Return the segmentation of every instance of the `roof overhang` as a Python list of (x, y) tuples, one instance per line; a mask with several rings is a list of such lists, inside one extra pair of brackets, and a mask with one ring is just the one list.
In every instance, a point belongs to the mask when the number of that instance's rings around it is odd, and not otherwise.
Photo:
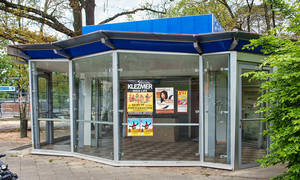
[[(146, 33), (137, 32), (105, 31), (97, 31), (69, 39), (46, 44), (8, 45), (8, 55), (15, 56), (26, 60), (33, 59), (47, 59), (66, 58), (70, 60), (74, 58), (101, 52), (118, 49), (127, 50), (165, 51), (174, 52), (199, 53), (206, 53), (232, 50), (241, 51), (250, 51), (241, 49), (246, 44), (248, 44), (250, 39), (257, 39), (260, 35), (252, 33), (242, 32), (230, 32), (212, 33), (191, 35), (185, 34)], [(261, 52), (257, 49), (251, 53), (259, 53)]]

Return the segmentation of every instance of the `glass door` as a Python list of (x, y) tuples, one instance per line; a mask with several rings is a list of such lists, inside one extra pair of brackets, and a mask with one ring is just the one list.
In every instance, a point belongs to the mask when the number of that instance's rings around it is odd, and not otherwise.
[[(240, 146), (239, 150), (240, 156), (240, 167), (245, 167), (254, 166), (259, 164), (255, 161), (261, 158), (266, 154), (267, 141), (267, 137), (263, 135), (266, 125), (263, 121), (262, 123), (263, 114), (255, 112), (260, 108), (257, 104), (257, 100), (262, 93), (260, 90), (260, 86), (263, 81), (250, 80), (250, 77), (240, 77), (240, 120), (239, 124), (240, 132)], [(240, 65), (240, 75), (249, 72), (257, 70), (257, 66), (251, 65)]]
[(76, 132), (75, 151), (79, 153), (104, 158), (109, 159), (113, 159), (113, 101), (112, 88), (113, 90), (112, 81), (112, 73), (111, 69), (112, 63), (112, 58), (111, 54), (106, 54), (99, 56), (94, 56), (74, 61), (75, 77), (75, 90), (76, 94), (75, 103)]

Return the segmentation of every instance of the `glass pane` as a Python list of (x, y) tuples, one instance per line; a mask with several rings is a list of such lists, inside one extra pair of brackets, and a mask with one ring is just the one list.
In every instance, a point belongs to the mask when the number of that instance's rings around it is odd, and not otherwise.
[(81, 153), (105, 158), (112, 159), (113, 157), (113, 127), (112, 82), (112, 55), (110, 54), (90, 57), (74, 61), (75, 75), (75, 91), (76, 93), (75, 104), (76, 134), (75, 151)]
[[(199, 66), (199, 55), (170, 55), (156, 54), (134, 53), (119, 53), (119, 65), (122, 70), (120, 73), (120, 109), (124, 111), (120, 116), (121, 138), (121, 160), (159, 160), (200, 161), (198, 144), (199, 140), (199, 117), (195, 110), (199, 110), (199, 74), (196, 70)], [(185, 122), (185, 126), (180, 124)]]
[[(70, 131), (69, 108), (69, 91), (68, 62), (33, 62), (36, 66), (38, 73), (38, 104), (39, 108), (38, 115), (40, 127), (39, 128), (41, 149), (48, 149), (64, 151), (70, 151)], [(42, 120), (46, 118), (48, 120)]]
[[(241, 134), (242, 136), (242, 164), (255, 163), (256, 160), (262, 158), (266, 153), (267, 141), (267, 137), (263, 135), (263, 132), (266, 128), (266, 124), (260, 120), (264, 116), (259, 113), (255, 113), (259, 108), (256, 103), (258, 98), (261, 94), (260, 89), (261, 81), (257, 81), (249, 80), (249, 78), (243, 77), (242, 78), (242, 118), (241, 124), (242, 128)], [(242, 74), (254, 70), (242, 69)]]
[[(55, 122), (51, 121), (40, 121), (40, 133), (41, 149), (45, 149), (61, 151), (71, 151), (70, 146), (70, 122), (58, 121)], [(53, 133), (53, 139), (52, 141), (46, 138), (49, 138), (49, 133)], [(50, 126), (51, 128), (52, 126), (53, 130), (49, 129)]]
[(205, 136), (204, 140), (205, 154), (205, 161), (207, 162), (230, 163), (230, 122), (229, 117), (230, 113), (229, 102), (229, 54), (222, 54), (220, 55), (211, 55), (203, 56), (204, 90), (204, 128)]
[(39, 77), (38, 80), (38, 97), (39, 109), (39, 113), (38, 117), (41, 118), (47, 118), (48, 116), (48, 111), (47, 94), (47, 79), (42, 77)]
[(139, 136), (133, 137), (125, 137), (121, 139), (122, 156), (121, 160), (158, 160), (165, 161), (163, 160), (176, 161), (199, 161), (198, 150), (198, 138), (190, 138), (186, 135), (183, 135), (188, 133), (190, 128), (194, 131), (198, 131), (198, 127), (190, 127), (158, 126), (154, 126), (153, 130), (155, 135), (146, 137)]

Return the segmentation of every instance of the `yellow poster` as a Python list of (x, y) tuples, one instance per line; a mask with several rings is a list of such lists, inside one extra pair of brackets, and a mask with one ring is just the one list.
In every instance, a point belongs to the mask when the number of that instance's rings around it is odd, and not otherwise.
[(140, 118), (141, 130), (141, 136), (153, 136), (153, 119), (151, 118)]
[(188, 91), (186, 90), (180, 90), (178, 91), (177, 100), (178, 98), (177, 103), (177, 112), (182, 113), (187, 113), (188, 111)]
[(127, 95), (127, 112), (130, 113), (152, 113), (153, 111), (153, 92), (128, 92)]
[(127, 136), (141, 136), (141, 127), (139, 118), (128, 118), (128, 122), (127, 126), (128, 126)]

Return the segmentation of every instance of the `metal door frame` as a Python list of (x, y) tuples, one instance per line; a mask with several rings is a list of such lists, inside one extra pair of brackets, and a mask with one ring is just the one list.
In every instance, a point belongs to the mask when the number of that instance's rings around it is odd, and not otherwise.
[(238, 123), (239, 127), (238, 140), (239, 147), (238, 150), (239, 156), (238, 160), (239, 164), (239, 168), (245, 168), (254, 167), (259, 165), (259, 163), (254, 162), (247, 164), (242, 164), (242, 76), (241, 78), (242, 71), (243, 69), (256, 70), (257, 70), (259, 65), (257, 64), (252, 64), (240, 63), (238, 64), (239, 68), (239, 73), (238, 71), (239, 77), (239, 82), (238, 87), (239, 85), (239, 106), (238, 104), (239, 110), (238, 109), (239, 113), (238, 111), (239, 116)]

